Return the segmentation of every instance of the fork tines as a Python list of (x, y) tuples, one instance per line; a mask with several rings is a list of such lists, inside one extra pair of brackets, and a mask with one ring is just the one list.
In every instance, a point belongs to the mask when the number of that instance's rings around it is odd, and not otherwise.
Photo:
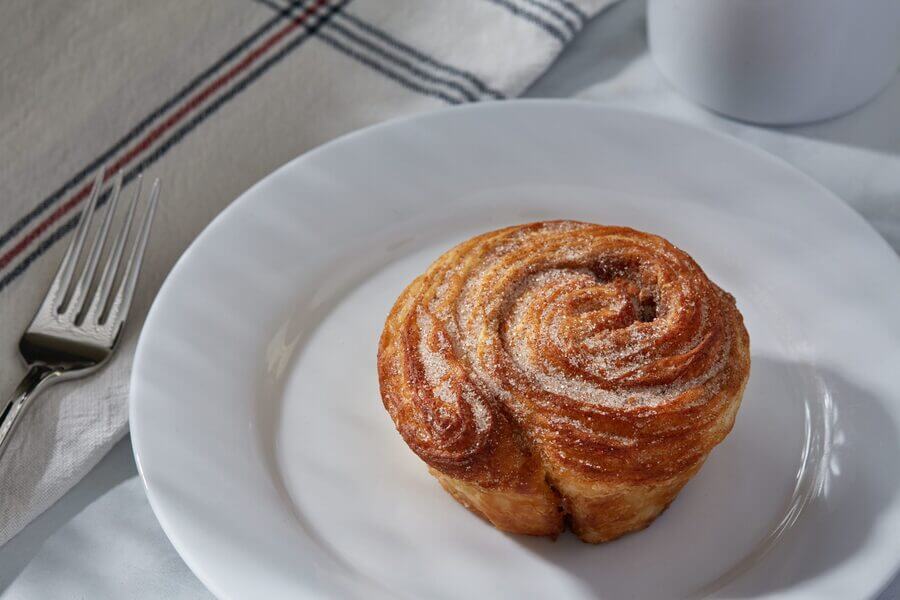
[[(142, 175), (138, 175), (134, 193), (121, 226), (109, 251), (98, 281), (95, 277), (117, 207), (123, 182), (123, 174), (121, 170), (115, 174), (109, 193), (108, 208), (76, 279), (76, 273), (94, 215), (104, 196), (101, 192), (105, 179), (105, 170), (101, 169), (95, 177), (90, 197), (80, 216), (77, 228), (42, 307), (56, 313), (56, 318), (72, 324), (98, 326), (121, 323), (125, 319), (133, 295), (159, 196), (159, 178), (154, 180), (143, 216), (123, 270), (122, 259), (141, 194)], [(111, 297), (115, 280), (119, 281), (115, 295)], [(88, 295), (93, 288), (93, 296)]]

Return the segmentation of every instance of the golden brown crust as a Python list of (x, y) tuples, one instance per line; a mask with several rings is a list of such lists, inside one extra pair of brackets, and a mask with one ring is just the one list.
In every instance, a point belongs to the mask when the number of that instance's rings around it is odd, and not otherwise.
[(379, 347), (378, 366), (383, 402), (402, 436), (456, 499), (503, 530), (555, 537), (562, 528), (562, 512), (566, 513), (574, 531), (587, 542), (604, 541), (645, 526), (666, 507), (731, 428), (749, 372), (749, 339), (733, 298), (713, 284), (689, 256), (661, 238), (631, 229), (559, 220), (506, 228), (470, 239), (441, 256), (401, 294), (388, 317)]

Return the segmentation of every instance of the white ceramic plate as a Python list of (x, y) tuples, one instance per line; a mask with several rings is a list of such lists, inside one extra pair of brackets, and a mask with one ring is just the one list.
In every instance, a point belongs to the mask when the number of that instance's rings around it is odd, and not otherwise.
[[(872, 596), (885, 585), (900, 563), (900, 396), (895, 379), (900, 359), (900, 260), (860, 218), (826, 190), (776, 159), (725, 137), (658, 118), (573, 102), (539, 101), (478, 105), (381, 125), (340, 139), (292, 161), (252, 188), (211, 224), (175, 267), (153, 306), (138, 347), (132, 384), (131, 427), (137, 460), (155, 513), (185, 561), (215, 594), (229, 598), (626, 598), (721, 597), (852, 598)], [(735, 429), (666, 513), (645, 531), (602, 546), (583, 545), (568, 533), (555, 542), (503, 534), (468, 513), (443, 492), (400, 438), (380, 402), (375, 365), (376, 345), (386, 314), (401, 289), (445, 249), (477, 233), (510, 224), (552, 218), (569, 218), (632, 226), (663, 235), (693, 255), (714, 280), (736, 296), (752, 338), (753, 370)]]

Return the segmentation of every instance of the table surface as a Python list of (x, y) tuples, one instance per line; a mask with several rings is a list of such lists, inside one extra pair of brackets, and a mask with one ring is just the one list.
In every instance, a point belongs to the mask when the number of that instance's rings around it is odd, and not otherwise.
[[(882, 234), (896, 251), (900, 248), (900, 76), (871, 103), (844, 117), (818, 124), (789, 128), (763, 128), (729, 121), (701, 109), (677, 94), (658, 74), (648, 53), (644, 31), (644, 2), (628, 0), (595, 19), (526, 95), (530, 97), (576, 97), (614, 106), (628, 107), (677, 118), (729, 133), (772, 152), (819, 180), (850, 204)], [(0, 599), (65, 598), (168, 598), (211, 598), (210, 594), (190, 572), (165, 537), (147, 503), (131, 451), (130, 438), (123, 439), (86, 478), (0, 550)], [(900, 599), (900, 576), (881, 595), (879, 600)]]

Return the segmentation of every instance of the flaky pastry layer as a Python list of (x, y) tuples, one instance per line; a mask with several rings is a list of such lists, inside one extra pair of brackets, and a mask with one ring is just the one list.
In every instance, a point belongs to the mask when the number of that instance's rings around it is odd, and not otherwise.
[(733, 297), (714, 285), (688, 255), (660, 237), (627, 228), (568, 221), (552, 221), (506, 228), (473, 238), (446, 252), (402, 292), (388, 317), (379, 346), (378, 369), (383, 402), (402, 437), (455, 499), (499, 528), (514, 533), (555, 536), (568, 524), (584, 542), (603, 542), (648, 525), (668, 505), (732, 427), (750, 367), (749, 338)]

